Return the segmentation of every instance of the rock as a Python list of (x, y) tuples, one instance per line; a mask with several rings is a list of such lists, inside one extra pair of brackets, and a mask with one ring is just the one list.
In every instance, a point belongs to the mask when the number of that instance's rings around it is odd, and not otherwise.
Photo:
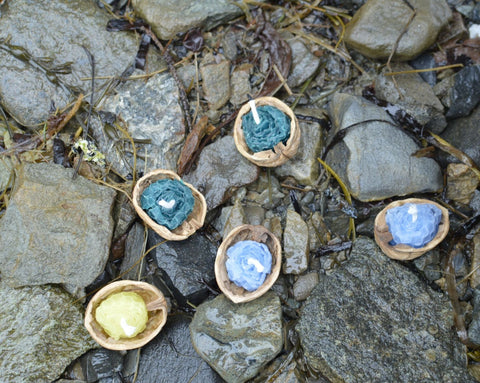
[[(214, 265), (217, 249), (207, 238), (197, 233), (183, 241), (168, 241), (160, 245), (154, 250), (152, 255), (156, 260), (157, 265), (164, 272), (164, 282), (172, 289), (176, 289), (183, 297), (195, 303), (199, 298), (206, 294), (207, 290), (201, 280), (208, 282), (214, 279)], [(152, 232), (148, 242), (148, 248), (164, 240), (156, 234)]]
[(477, 345), (480, 345), (480, 291), (477, 289), (475, 289), (473, 295), (474, 296), (472, 301), (473, 307), (472, 319), (470, 324), (468, 328), (468, 337), (470, 341)]
[(247, 221), (248, 224), (253, 225), (262, 225), (265, 219), (265, 209), (264, 209), (260, 206), (250, 205), (248, 205), (244, 208)]
[[(345, 33), (345, 40), (347, 44), (369, 58), (380, 59), (387, 59), (390, 55), (395, 44), (400, 36), (393, 59), (403, 61), (412, 59), (421, 53), (434, 43), (441, 28), (447, 25), (452, 15), (451, 11), (445, 0), (411, 0), (410, 4), (415, 8), (416, 15), (408, 26), (409, 20), (413, 12), (403, 0), (394, 0), (386, 2), (382, 0), (369, 0), (357, 11), (352, 19), (347, 25)], [(402, 34), (408, 25), (406, 32)]]
[(224, 240), (228, 234), (235, 228), (241, 225), (246, 223), (246, 218), (244, 210), (240, 200), (236, 200), (229, 214), (228, 214), (224, 228), (221, 234)]
[[(474, 109), (470, 116), (456, 119), (457, 120), (450, 121), (447, 127), (441, 136), (454, 147), (462, 151), (470, 157), (476, 164), (480, 164), (480, 150), (478, 130), (478, 122), (480, 119), (480, 105)], [(452, 156), (448, 156), (445, 162), (460, 162)]]
[(26, 164), (19, 171), (16, 181), (17, 190), (11, 199), (5, 214), (0, 222), (0, 268), (3, 280), (13, 287), (29, 285), (40, 285), (50, 283), (66, 283), (80, 289), (92, 283), (103, 270), (109, 255), (109, 249), (113, 228), (113, 221), (110, 215), (116, 192), (112, 189), (100, 186), (82, 177), (72, 180), (73, 169), (67, 169), (57, 164), (39, 163), (37, 164)]
[(313, 185), (319, 176), (319, 164), (317, 159), (320, 155), (323, 143), (322, 132), (319, 124), (315, 122), (308, 123), (303, 121), (299, 123), (301, 131), (301, 135), (299, 148), (295, 156), (282, 165), (275, 168), (275, 174), (280, 177), (293, 176), (300, 184), (309, 185)]
[[(211, 54), (202, 60), (200, 67), (200, 71), (202, 78), (202, 87), (205, 97), (209, 104), (209, 108), (215, 110), (219, 109), (227, 103), (230, 98), (230, 62), (227, 60), (221, 60), (219, 54), (215, 57)], [(220, 60), (218, 63), (216, 59)]]
[(287, 80), (288, 85), (293, 88), (301, 85), (312, 76), (313, 76), (320, 64), (320, 58), (314, 56), (301, 40), (294, 38), (287, 41), (292, 51), (292, 67)]
[(309, 364), (332, 382), (353, 382), (362, 381), (387, 383), (410, 382), (475, 382), (466, 370), (463, 347), (452, 330), (451, 308), (447, 297), (432, 290), (406, 268), (383, 255), (372, 239), (358, 237), (347, 261), (329, 275), (320, 275), (320, 281), (304, 305), (297, 328), (302, 346)]
[(7, 188), (13, 185), (13, 165), (10, 159), (6, 156), (2, 156), (1, 158), (0, 156), (0, 194)]
[(270, 209), (277, 206), (281, 203), (281, 199), (285, 197), (285, 195), (281, 190), (281, 186), (277, 178), (270, 172), (266, 172), (262, 171), (259, 177), (256, 182), (248, 187), (249, 190), (246, 196), (246, 200), (253, 203), (264, 207)]
[[(377, 97), (398, 106), (411, 115), (422, 125), (429, 130), (437, 134), (441, 133), (447, 125), (445, 117), (443, 113), (444, 109), (440, 101), (435, 95), (431, 86), (424, 81), (418, 73), (412, 73), (395, 76), (395, 83), (393, 76), (379, 75), (375, 83), (375, 93)], [(406, 64), (397, 64), (392, 66), (392, 71), (401, 71), (414, 70)]]
[(209, 210), (215, 208), (228, 199), (234, 189), (250, 183), (257, 179), (259, 172), (259, 168), (243, 157), (237, 150), (232, 136), (226, 136), (217, 140), (205, 148), (200, 155), (197, 167), (194, 171), (184, 176), (184, 180), (194, 185), (205, 196)]
[[(430, 53), (424, 53), (413, 60), (409, 64), (415, 69), (428, 69), (435, 68), (437, 65), (435, 61), (434, 56)], [(424, 72), (418, 73), (422, 79), (432, 87), (436, 86), (437, 80), (437, 75), (435, 71)]]
[(284, 260), (282, 266), (283, 273), (288, 274), (300, 274), (308, 269), (309, 242), (308, 233), (308, 227), (299, 214), (292, 210), (288, 210), (287, 213), (285, 228), (283, 236), (283, 242)]
[[(123, 276), (122, 278), (127, 280), (138, 280), (139, 276), (144, 274), (146, 270), (146, 266), (145, 262), (136, 264), (143, 255), (144, 251), (145, 233), (145, 227), (143, 224), (136, 222), (129, 232), (125, 244), (125, 253), (121, 263), (120, 272)], [(123, 273), (127, 273), (124, 276)]]
[[(346, 184), (352, 196), (362, 201), (371, 201), (420, 192), (434, 192), (442, 189), (443, 181), (440, 167), (433, 159), (412, 157), (412, 154), (420, 148), (408, 135), (395, 125), (385, 111), (362, 98), (336, 92), (329, 107), (329, 112), (334, 128), (331, 137), (341, 130), (355, 124), (345, 135), (342, 141), (335, 145), (327, 154), (326, 161)], [(355, 125), (370, 119), (370, 121), (360, 125)], [(386, 122), (376, 121), (371, 120), (381, 120)]]
[(234, 106), (239, 107), (248, 101), (248, 95), (252, 93), (250, 82), (250, 73), (252, 66), (251, 64), (245, 64), (238, 67), (232, 72), (231, 79), (231, 94), (230, 101)]
[(116, 202), (112, 214), (116, 223), (113, 238), (118, 239), (129, 230), (132, 226), (134, 222), (137, 218), (136, 212), (126, 195), (120, 192), (116, 199)]
[(293, 286), (293, 290), (294, 298), (298, 301), (302, 301), (308, 298), (308, 297), (319, 281), (318, 272), (312, 272), (304, 275), (299, 276), (297, 280)]
[(274, 380), (270, 381), (273, 383), (300, 383), (301, 381), (297, 376), (295, 372), (296, 370), (296, 362), (293, 362), (285, 368), (278, 376), (274, 377)]
[(15, 383), (48, 383), (58, 378), (70, 363), (91, 348), (95, 347), (95, 343), (91, 338), (83, 325), (83, 310), (80, 304), (74, 304), (74, 298), (59, 288), (50, 286), (28, 287), (13, 289), (2, 282), (0, 286), (0, 338), (2, 342), (0, 349), (0, 381)]
[(480, 181), (478, 177), (470, 167), (464, 164), (454, 163), (450, 163), (447, 167), (447, 181), (446, 198), (468, 205), (472, 198), (476, 189), (478, 186)]
[[(22, 125), (34, 126), (46, 121), (53, 101), (57, 109), (62, 109), (81, 92), (85, 94), (90, 92), (90, 81), (84, 81), (80, 79), (91, 76), (91, 70), (86, 53), (82, 47), (86, 47), (95, 59), (95, 67), (97, 75), (118, 76), (133, 63), (137, 50), (137, 44), (135, 34), (123, 33), (111, 33), (106, 30), (106, 25), (111, 16), (97, 7), (92, 1), (70, 0), (32, 2), (28, 0), (20, 0), (3, 7), (0, 16), (1, 29), (0, 40), (9, 39), (8, 43), (3, 43), (7, 50), (0, 50), (0, 61), (2, 65), (0, 76), (0, 98), (4, 109)], [(98, 90), (109, 80), (96, 78), (95, 84)], [(102, 92), (97, 91), (95, 96), (99, 97)]]
[(236, 17), (242, 14), (242, 10), (227, 0), (204, 0), (200, 2), (193, 0), (179, 0), (172, 2), (169, 0), (133, 0), (132, 4), (137, 14), (149, 24), (160, 39), (167, 40), (175, 38), (178, 33), (184, 33), (193, 28), (198, 27), (202, 27), (207, 30), (211, 29)]
[[(480, 232), (477, 232), (473, 238), (473, 246), (471, 266), (471, 270), (472, 274), (470, 277), (470, 284), (472, 288), (476, 289), (480, 287)], [(480, 326), (480, 321), (479, 324)]]
[(446, 114), (446, 118), (455, 118), (468, 116), (475, 107), (479, 104), (480, 98), (480, 65), (472, 65), (464, 68), (454, 75), (454, 83), (449, 93), (450, 101), (450, 108)]
[(165, 382), (217, 383), (222, 383), (223, 381), (195, 352), (190, 339), (188, 328), (190, 321), (186, 316), (181, 315), (177, 315), (173, 317), (170, 317), (159, 335), (146, 345), (142, 349), (138, 371), (137, 383)]
[[(185, 130), (182, 110), (179, 101), (179, 92), (173, 77), (168, 73), (161, 73), (147, 80), (128, 81), (117, 89), (116, 94), (106, 97), (100, 106), (103, 111), (111, 112), (120, 117), (126, 122), (128, 132), (134, 140), (150, 140), (149, 144), (136, 143), (137, 151), (137, 169), (149, 171), (159, 168), (176, 171), (176, 166), (184, 141)], [(98, 143), (100, 151), (104, 153), (108, 162), (122, 175), (133, 174), (133, 154), (128, 137), (117, 129), (109, 130), (98, 123), (93, 125), (92, 133)], [(145, 153), (149, 156), (146, 164), (140, 157), (145, 157)]]
[(309, 250), (312, 251), (316, 250), (322, 243), (327, 243), (329, 239), (330, 234), (322, 216), (319, 211), (314, 211), (312, 215), (307, 222), (309, 233)]
[(80, 358), (82, 369), (87, 383), (93, 383), (103, 378), (109, 378), (118, 375), (118, 373), (122, 371), (123, 361), (123, 356), (120, 351), (116, 351), (100, 348), (95, 350), (91, 350)]
[(229, 383), (242, 383), (255, 376), (265, 364), (271, 360), (281, 351), (283, 344), (282, 321), (282, 312), (279, 298), (272, 292), (267, 292), (264, 296), (250, 302), (241, 304), (234, 304), (223, 294), (210, 301), (204, 303), (199, 306), (190, 325), (191, 339), (196, 352)]

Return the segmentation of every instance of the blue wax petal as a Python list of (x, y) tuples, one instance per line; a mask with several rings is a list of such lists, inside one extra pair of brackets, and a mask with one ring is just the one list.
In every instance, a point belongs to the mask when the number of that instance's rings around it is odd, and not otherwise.
[[(187, 218), (193, 210), (194, 204), (194, 199), (192, 191), (182, 181), (167, 179), (162, 179), (148, 186), (143, 192), (140, 199), (142, 209), (157, 223), (166, 227), (171, 231), (181, 225)], [(158, 204), (162, 200), (166, 202), (175, 201), (172, 208), (168, 208)]]
[[(265, 244), (249, 240), (238, 242), (227, 249), (227, 254), (226, 267), (229, 279), (238, 286), (243, 288), (248, 291), (256, 291), (264, 282), (267, 275), (271, 273), (272, 261), (272, 256), (268, 248)], [(260, 272), (258, 268), (264, 268)]]
[(280, 142), (286, 144), (290, 135), (290, 126), (291, 122), (289, 117), (277, 108), (270, 106), (258, 106), (257, 111), (260, 119), (260, 123), (256, 124), (251, 111), (242, 117), (242, 127), (245, 139), (247, 145), (254, 153), (266, 150), (271, 150)]
[(393, 237), (393, 239), (390, 243), (392, 246), (398, 244), (405, 244), (417, 248), (423, 247), (434, 238), (437, 233), (440, 222), (442, 218), (442, 211), (436, 206), (432, 204), (417, 204), (407, 203), (407, 204), (390, 209), (386, 213), (386, 222)]

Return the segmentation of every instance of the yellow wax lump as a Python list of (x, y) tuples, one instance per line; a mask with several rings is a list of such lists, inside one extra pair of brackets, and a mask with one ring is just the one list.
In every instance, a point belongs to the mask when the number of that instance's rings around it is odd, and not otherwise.
[(120, 292), (109, 296), (96, 308), (95, 315), (96, 320), (102, 327), (107, 334), (116, 340), (123, 338), (130, 338), (134, 337), (145, 329), (148, 318), (148, 314), (145, 302), (141, 296), (133, 292)]

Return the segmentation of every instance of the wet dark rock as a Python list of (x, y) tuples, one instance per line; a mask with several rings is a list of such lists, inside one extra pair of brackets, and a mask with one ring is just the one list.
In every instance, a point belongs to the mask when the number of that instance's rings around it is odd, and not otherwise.
[(412, 157), (412, 154), (420, 148), (409, 136), (393, 123), (391, 119), (385, 111), (362, 98), (336, 92), (329, 107), (329, 112), (334, 129), (330, 134), (330, 140), (339, 131), (352, 125), (371, 120), (362, 124), (356, 125), (347, 131), (343, 140), (336, 144), (327, 154), (326, 161), (346, 184), (353, 196), (362, 201), (370, 201), (419, 192), (428, 192), (441, 190), (443, 186), (442, 174), (439, 166), (433, 159)]
[[(10, 38), (7, 46), (16, 47), (13, 51), (0, 50), (0, 61), (2, 65), (0, 76), (0, 98), (3, 106), (21, 125), (34, 126), (46, 120), (53, 100), (56, 108), (62, 109), (69, 102), (73, 100), (78, 92), (88, 93), (90, 89), (90, 81), (82, 81), (81, 78), (91, 77), (91, 70), (87, 56), (82, 46), (86, 47), (95, 58), (96, 75), (120, 75), (134, 60), (137, 48), (137, 42), (133, 34), (107, 32), (105, 27), (111, 16), (99, 8), (92, 1), (71, 0), (32, 2), (28, 0), (20, 0), (10, 3), (1, 9), (0, 20), (1, 25), (0, 40)], [(96, 88), (104, 85), (107, 80), (96, 79)]]
[[(378, 59), (388, 59), (398, 38), (403, 32), (413, 12), (403, 0), (393, 0), (386, 2), (382, 0), (369, 0), (355, 14), (353, 18), (347, 25), (345, 36), (346, 43), (367, 57)], [(395, 60), (406, 61), (414, 58), (434, 43), (441, 28), (447, 25), (452, 14), (445, 0), (410, 0), (410, 4), (415, 8), (416, 14), (408, 28), (399, 41), (393, 57)]]
[(454, 84), (450, 91), (451, 106), (446, 115), (447, 118), (454, 118), (467, 116), (478, 104), (480, 100), (480, 65), (472, 65), (464, 68), (454, 75)]
[(310, 51), (301, 40), (295, 38), (287, 40), (287, 41), (292, 51), (292, 67), (286, 83), (291, 87), (296, 87), (301, 85), (316, 72), (320, 63), (320, 59), (314, 55)]
[(54, 283), (67, 283), (77, 289), (81, 289), (94, 281), (104, 268), (108, 257), (110, 242), (113, 230), (113, 222), (111, 214), (115, 191), (80, 177), (72, 181), (73, 169), (67, 169), (60, 165), (43, 163), (27, 164), (20, 170), (16, 180), (17, 189), (0, 223), (0, 267), (2, 279), (13, 287)]
[[(375, 93), (377, 97), (398, 106), (406, 112), (414, 117), (419, 124), (423, 125), (427, 129), (437, 134), (441, 133), (447, 125), (444, 113), (443, 106), (440, 101), (435, 95), (431, 86), (424, 81), (417, 72), (395, 76), (395, 83), (394, 76), (379, 75), (375, 83)], [(397, 64), (392, 66), (392, 71), (403, 71), (414, 70), (406, 64)]]
[(299, 148), (295, 156), (281, 166), (275, 168), (275, 174), (280, 177), (292, 176), (300, 183), (304, 185), (313, 185), (319, 176), (319, 164), (317, 159), (320, 155), (323, 142), (322, 132), (319, 124), (315, 122), (308, 123), (304, 121), (300, 122), (301, 135)]
[(242, 383), (255, 376), (263, 366), (275, 357), (281, 351), (283, 343), (281, 302), (274, 292), (269, 292), (254, 301), (241, 304), (233, 304), (223, 293), (213, 300), (199, 305), (190, 327), (191, 339), (194, 347), (198, 354), (229, 383)]
[(160, 39), (167, 40), (175, 38), (177, 34), (187, 32), (190, 28), (202, 27), (207, 30), (230, 20), (242, 14), (241, 9), (227, 0), (204, 0), (200, 2), (195, 0), (179, 0), (172, 2), (169, 0), (133, 0), (132, 4), (137, 14), (149, 23), (154, 31)]
[(309, 244), (308, 231), (308, 227), (299, 214), (292, 210), (288, 210), (287, 213), (285, 228), (283, 235), (283, 245), (284, 259), (282, 263), (282, 269), (285, 274), (300, 274), (308, 269)]
[[(164, 272), (169, 280), (165, 281), (168, 285), (173, 285), (176, 290), (187, 299), (193, 302), (208, 291), (202, 281), (208, 282), (214, 279), (214, 264), (216, 256), (217, 247), (213, 244), (205, 237), (197, 233), (183, 241), (168, 241), (159, 246), (153, 251), (153, 255), (159, 268)], [(164, 240), (152, 231), (149, 240), (148, 248)]]
[(473, 307), (472, 320), (468, 328), (468, 334), (469, 340), (475, 344), (480, 345), (480, 291), (478, 288), (474, 290), (474, 296), (472, 301)]
[(218, 206), (229, 198), (234, 189), (250, 183), (257, 179), (259, 172), (259, 168), (255, 165), (243, 157), (238, 151), (236, 147), (232, 136), (226, 136), (217, 140), (205, 148), (200, 155), (197, 167), (194, 171), (184, 176), (184, 180), (192, 184), (203, 193), (206, 199), (208, 208), (210, 210)]
[(480, 23), (480, 3), (477, 3), (474, 7), (470, 15), (471, 21), (475, 23)]
[[(137, 169), (148, 171), (160, 168), (175, 171), (178, 158), (184, 142), (185, 129), (182, 110), (180, 105), (178, 88), (172, 76), (166, 72), (155, 76), (146, 81), (144, 79), (125, 82), (122, 86), (118, 87), (115, 94), (104, 99), (100, 107), (105, 111), (111, 112), (122, 118), (126, 123), (129, 134), (135, 140), (149, 140), (148, 145), (137, 141)], [(92, 133), (96, 140), (100, 149), (106, 156), (107, 160), (115, 170), (124, 176), (133, 173), (133, 153), (128, 137), (119, 131), (98, 123), (93, 125)], [(144, 159), (145, 153), (149, 156), (145, 166)]]
[[(456, 119), (456, 120), (450, 122), (441, 136), (449, 143), (469, 156), (476, 164), (480, 164), (480, 154), (479, 135), (478, 122), (480, 119), (480, 105), (474, 109), (470, 116)], [(447, 162), (460, 162), (452, 156), (448, 156), (446, 159)]]
[(200, 71), (202, 78), (202, 88), (210, 109), (215, 110), (219, 109), (227, 103), (230, 97), (230, 62), (227, 60), (221, 59), (220, 55), (215, 56), (211, 55), (207, 55), (202, 61), (200, 67)]
[(93, 383), (103, 378), (109, 378), (114, 376), (122, 370), (124, 356), (118, 351), (114, 351), (102, 348), (94, 350), (91, 350), (80, 358), (83, 372), (87, 383)]
[(80, 305), (74, 303), (74, 298), (58, 287), (42, 286), (12, 289), (4, 283), (0, 283), (0, 337), (2, 345), (0, 349), (0, 382), (48, 383), (58, 378), (72, 361), (96, 345), (83, 325), (83, 310)]
[(466, 370), (463, 347), (452, 329), (451, 308), (447, 297), (430, 289), (415, 275), (399, 264), (383, 255), (372, 239), (359, 236), (347, 261), (329, 275), (320, 275), (320, 281), (303, 307), (297, 329), (308, 363), (333, 382), (353, 382), (362, 381), (387, 383), (392, 382), (475, 382)]
[[(424, 53), (416, 58), (409, 63), (415, 69), (430, 69), (436, 67), (437, 65), (434, 58), (432, 54), (428, 53)], [(420, 77), (432, 87), (436, 85), (437, 75), (435, 71), (430, 71), (424, 72), (419, 73)]]
[(191, 342), (188, 327), (191, 320), (185, 316), (177, 315), (169, 318), (165, 326), (157, 337), (142, 348), (138, 372), (137, 383), (167, 382), (220, 383), (224, 381), (196, 354)]
[(439, 279), (443, 276), (442, 257), (438, 249), (434, 249), (426, 253), (420, 257), (415, 259), (412, 261), (415, 266), (420, 272), (428, 281), (433, 282)]
[[(122, 279), (137, 280), (139, 275), (143, 275), (146, 269), (145, 262), (137, 263), (144, 253), (145, 231), (145, 225), (136, 222), (129, 232), (125, 244), (125, 253), (121, 263), (120, 274), (123, 275)], [(123, 273), (127, 273), (124, 276)]]

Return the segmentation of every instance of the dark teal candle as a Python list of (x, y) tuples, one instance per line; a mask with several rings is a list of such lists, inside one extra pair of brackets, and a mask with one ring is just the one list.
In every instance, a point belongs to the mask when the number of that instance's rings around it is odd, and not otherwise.
[(193, 210), (194, 204), (194, 198), (191, 189), (186, 186), (181, 180), (162, 179), (153, 183), (144, 190), (140, 199), (142, 209), (157, 223), (166, 227), (171, 231), (181, 225), (187, 218)]
[(254, 153), (267, 150), (272, 150), (281, 141), (285, 146), (290, 136), (290, 128), (291, 120), (287, 115), (278, 109), (272, 106), (258, 106), (257, 110), (260, 120), (259, 125), (255, 121), (251, 111), (242, 117), (242, 126), (245, 139), (247, 145)]

